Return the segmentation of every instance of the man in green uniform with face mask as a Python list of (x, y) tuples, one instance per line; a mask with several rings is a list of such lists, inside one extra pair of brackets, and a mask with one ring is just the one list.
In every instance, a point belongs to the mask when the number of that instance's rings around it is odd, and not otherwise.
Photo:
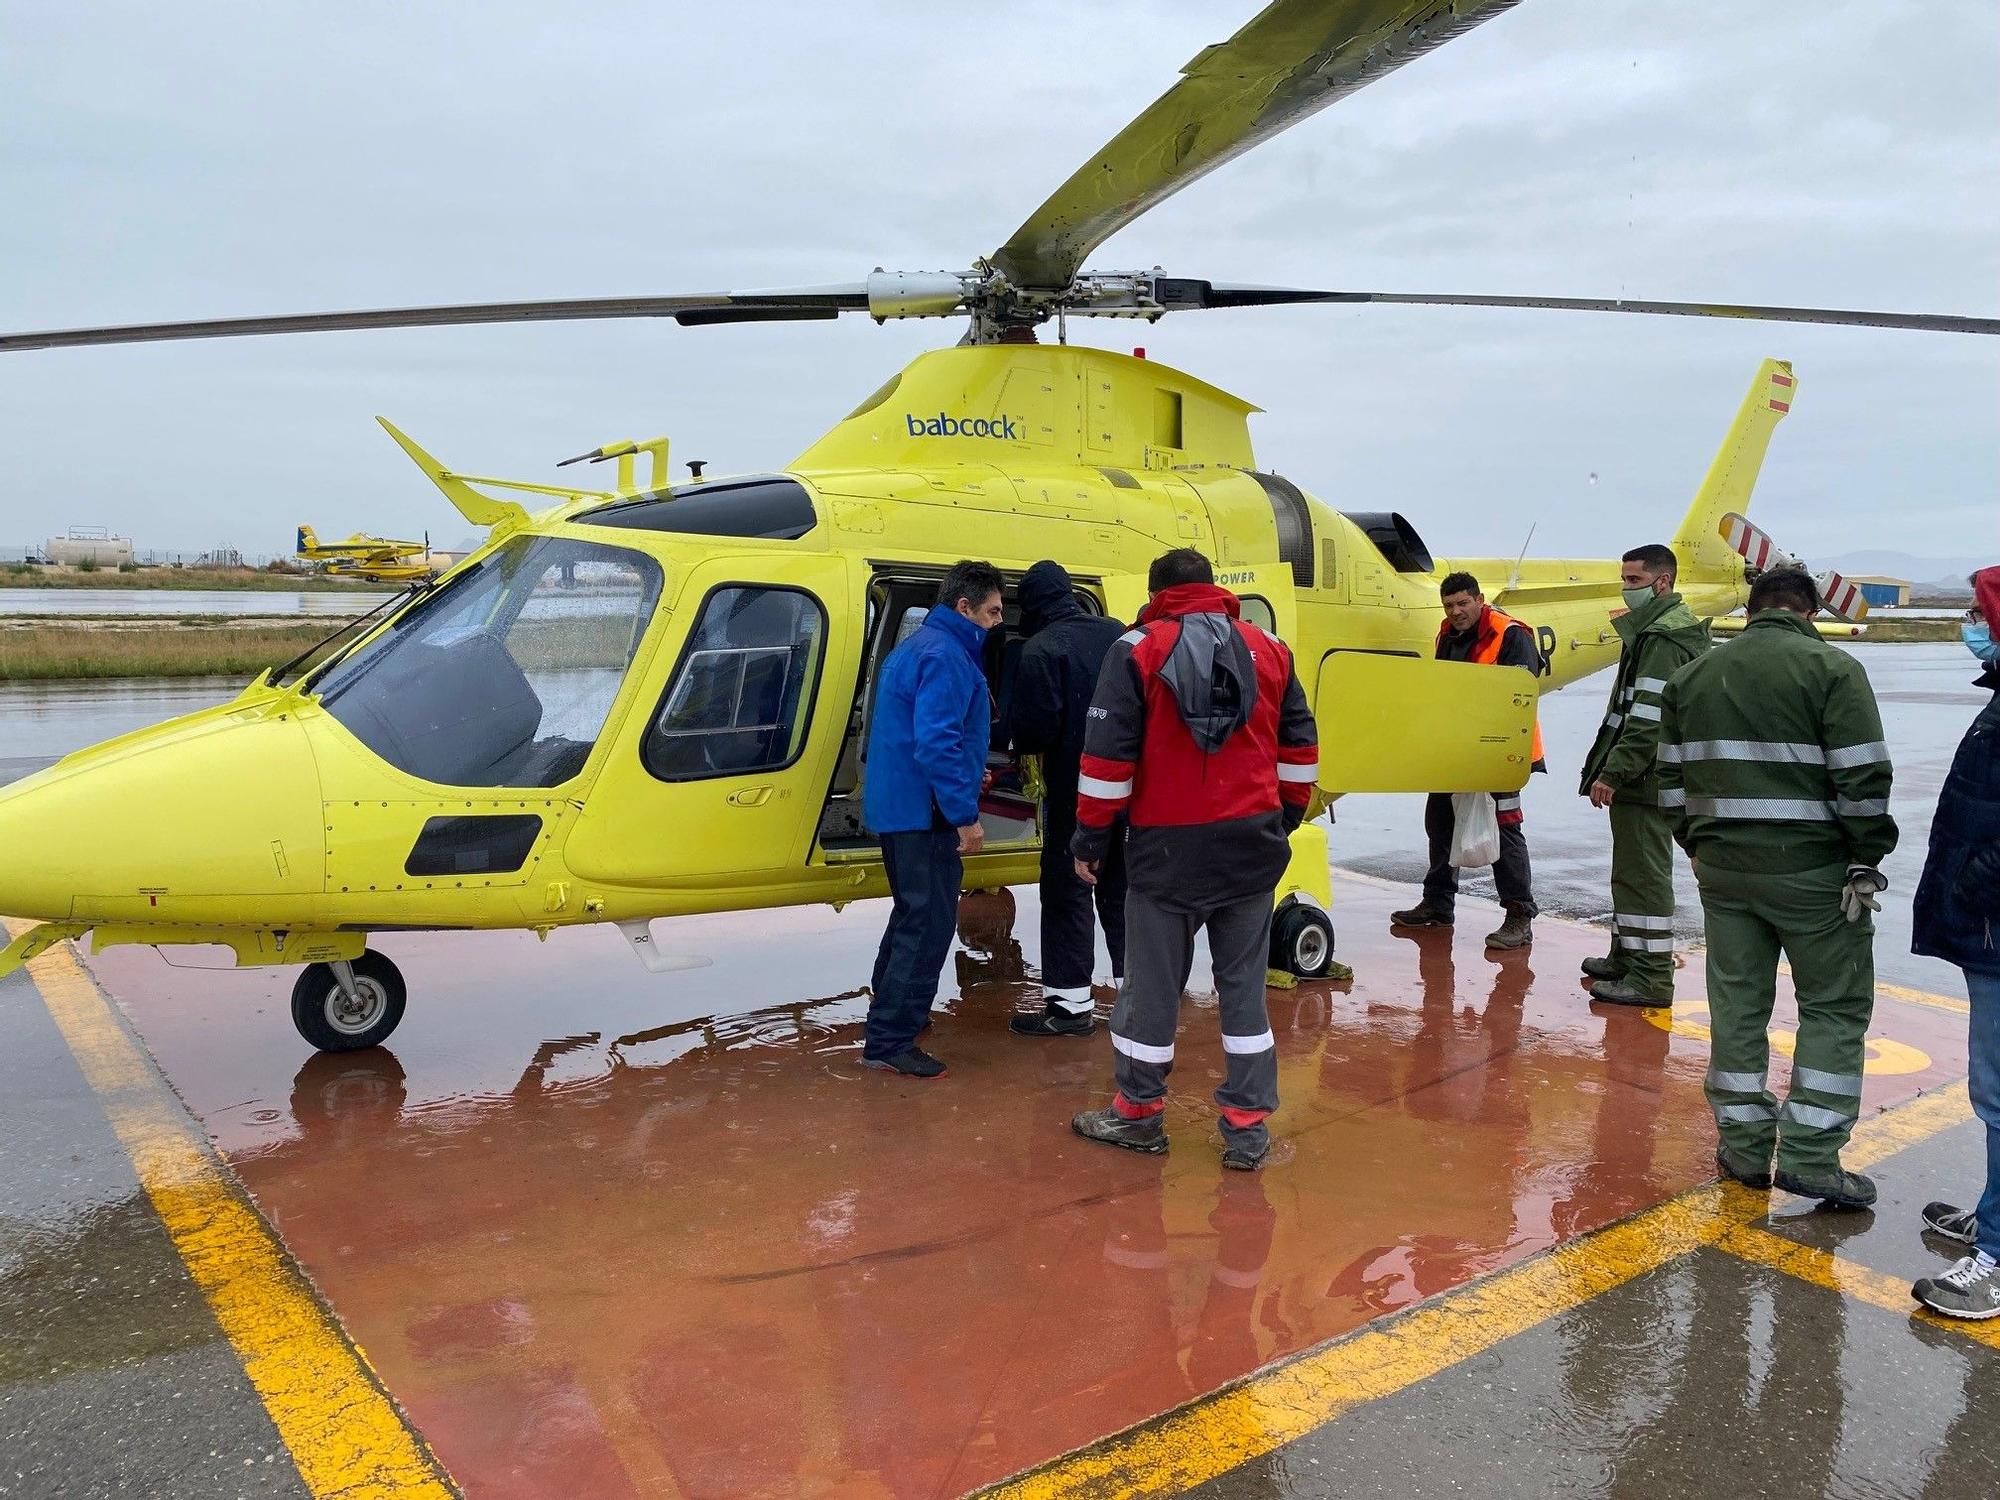
[[(1821, 639), (1810, 622), (1820, 603), (1813, 580), (1797, 569), (1774, 569), (1756, 578), (1749, 595), (1750, 621), (1739, 639), (1705, 654), (1670, 679), (1662, 696), (1657, 755), (1660, 806), (1676, 811), (1675, 838), (1692, 858), (1704, 908), (1712, 1040), (1705, 1090), (1721, 1137), (1716, 1160), (1722, 1175), (1759, 1190), (1776, 1186), (1838, 1207), (1865, 1208), (1876, 1200), (1874, 1182), (1842, 1167), (1839, 1156), (1860, 1113), (1866, 1033), (1874, 1003), (1872, 914), (1887, 883), (1878, 866), (1896, 845), (1897, 828), (1887, 809), (1893, 773), (1876, 702), (1861, 662)], [(1787, 1096), (1781, 1108), (1768, 1085), (1768, 1030), (1781, 951), (1791, 966), (1799, 1025)]]
[(1659, 807), (1655, 756), (1660, 720), (1660, 696), (1673, 673), (1710, 648), (1708, 633), (1674, 590), (1678, 558), (1665, 545), (1647, 544), (1623, 554), (1620, 579), (1626, 611), (1611, 622), (1624, 643), (1606, 714), (1583, 766), (1579, 791), (1596, 807), (1608, 809), (1612, 842), (1611, 885), (1613, 932), (1610, 955), (1583, 961), (1593, 1001), (1640, 1006), (1670, 1007), (1673, 997), (1672, 813)]

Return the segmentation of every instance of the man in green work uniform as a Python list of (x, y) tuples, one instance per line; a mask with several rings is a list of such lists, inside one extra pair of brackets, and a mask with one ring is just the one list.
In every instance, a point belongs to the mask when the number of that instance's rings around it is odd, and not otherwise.
[(1609, 956), (1583, 960), (1582, 969), (1591, 978), (1593, 1001), (1640, 1006), (1670, 1007), (1673, 997), (1673, 946), (1672, 815), (1659, 807), (1654, 754), (1660, 725), (1660, 696), (1675, 671), (1710, 648), (1708, 633), (1674, 590), (1678, 559), (1665, 545), (1647, 544), (1623, 554), (1621, 581), (1626, 612), (1611, 622), (1624, 643), (1606, 714), (1583, 766), (1579, 790), (1597, 808), (1608, 808), (1612, 841), (1611, 886), (1613, 933)]
[[(1861, 663), (1819, 638), (1810, 621), (1820, 602), (1813, 581), (1799, 570), (1762, 573), (1751, 586), (1749, 623), (1739, 639), (1700, 657), (1671, 678), (1662, 696), (1657, 755), (1660, 806), (1677, 811), (1675, 837), (1693, 861), (1705, 915), (1712, 1040), (1706, 1091), (1720, 1134), (1716, 1162), (1722, 1174), (1757, 1190), (1777, 1186), (1839, 1207), (1867, 1208), (1877, 1196), (1872, 1180), (1842, 1168), (1839, 1157), (1859, 1114), (1865, 1041), (1874, 999), (1871, 914), (1887, 882), (1878, 867), (1895, 845), (1898, 830), (1887, 811), (1892, 772), (1876, 702)], [(1781, 1109), (1767, 1084), (1769, 1022), (1780, 950), (1790, 962), (1800, 1018), (1789, 1092)]]

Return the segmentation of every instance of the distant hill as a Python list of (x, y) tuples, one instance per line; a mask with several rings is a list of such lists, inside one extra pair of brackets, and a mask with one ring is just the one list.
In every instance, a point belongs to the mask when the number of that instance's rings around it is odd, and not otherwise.
[(1906, 579), (1917, 585), (1947, 587), (1960, 592), (1967, 591), (1966, 578), (1982, 566), (1992, 565), (1995, 559), (1972, 556), (1950, 557), (1924, 557), (1890, 550), (1861, 550), (1829, 557), (1814, 556), (1808, 559), (1814, 567), (1830, 567), (1846, 575), (1876, 574)]

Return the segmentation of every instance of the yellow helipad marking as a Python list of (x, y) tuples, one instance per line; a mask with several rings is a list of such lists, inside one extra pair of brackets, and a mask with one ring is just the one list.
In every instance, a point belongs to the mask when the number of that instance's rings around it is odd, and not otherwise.
[[(1864, 1072), (1876, 1077), (1916, 1073), (1928, 1069), (1934, 1061), (1927, 1052), (1892, 1038), (1870, 1038), (1865, 1039)], [(1672, 1007), (1647, 1008), (1643, 1013), (1651, 1024), (1674, 1035), (1709, 1044), (1713, 1034), (1707, 1020), (1711, 1011), (1702, 996), (1676, 1001)], [(1795, 1054), (1798, 1033), (1792, 1029), (1772, 1025), (1768, 1033), (1771, 1050), (1789, 1058)]]
[(1718, 1241), (1717, 1247), (1743, 1260), (1768, 1267), (1807, 1282), (1894, 1313), (1916, 1316), (1929, 1324), (2000, 1350), (2000, 1320), (1978, 1321), (1945, 1318), (1925, 1310), (1911, 1296), (1910, 1283), (1820, 1249), (1804, 1245), (1751, 1225), (1735, 1227)]
[(1907, 1002), (1969, 1016), (1969, 1000), (1898, 985), (1878, 982), (1876, 986), (1877, 993)]
[(311, 1493), (348, 1500), (443, 1500), (457, 1493), (430, 1451), (409, 1429), (358, 1351), (343, 1335), (276, 1242), (263, 1220), (231, 1182), (71, 949), (64, 944), (31, 961), (28, 972), (92, 1088), (165, 1228), (239, 1358)]
[[(1298, 1439), (1358, 1406), (1404, 1389), (1705, 1245), (1729, 1248), (1767, 1265), (1778, 1261), (1749, 1253), (1767, 1249), (1749, 1226), (1767, 1211), (1768, 1197), (1731, 1185), (1708, 1185), (1373, 1326), (1362, 1329), (1166, 1415), (981, 1492), (1005, 1500), (1091, 1500), (1178, 1494)], [(1864, 1168), (1974, 1116), (1962, 1081), (1874, 1117), (1858, 1126), (1844, 1158), (1852, 1169)], [(1832, 1266), (1807, 1261), (1808, 1279), (1877, 1302), (1894, 1286), (1901, 1310), (1915, 1310), (1905, 1286), (1842, 1261)]]

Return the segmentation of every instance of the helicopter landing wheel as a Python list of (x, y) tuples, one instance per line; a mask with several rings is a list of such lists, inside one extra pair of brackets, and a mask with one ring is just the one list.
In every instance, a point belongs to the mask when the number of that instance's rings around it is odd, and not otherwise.
[(1323, 912), (1302, 902), (1294, 901), (1276, 913), (1273, 924), (1271, 950), (1271, 967), (1289, 972), (1300, 978), (1321, 978), (1331, 966), (1335, 942), (1331, 922)]
[(381, 1045), (397, 1027), (405, 1011), (406, 987), (398, 968), (385, 956), (370, 949), (347, 965), (352, 983), (344, 986), (334, 963), (312, 963), (305, 968), (295, 984), (291, 1000), (292, 1020), (301, 1037), (323, 1052), (355, 1051)]

